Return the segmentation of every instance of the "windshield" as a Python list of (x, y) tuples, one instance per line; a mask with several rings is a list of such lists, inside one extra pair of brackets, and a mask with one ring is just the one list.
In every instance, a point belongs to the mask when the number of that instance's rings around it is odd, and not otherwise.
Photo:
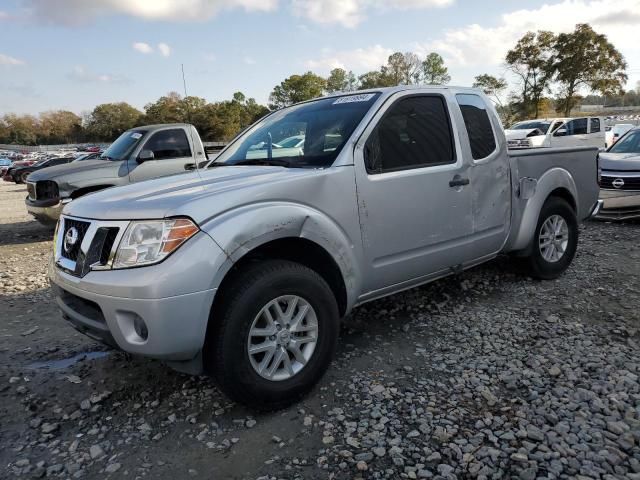
[(139, 142), (140, 140), (147, 132), (146, 130), (139, 130), (130, 130), (125, 132), (113, 142), (105, 152), (101, 156), (101, 158), (111, 160), (122, 160), (126, 159)]
[(513, 130), (521, 130), (538, 129), (545, 133), (547, 132), (550, 126), (550, 122), (536, 121), (529, 122), (523, 122), (515, 124), (510, 128)]
[(633, 130), (628, 133), (617, 142), (609, 150), (609, 152), (614, 153), (640, 153), (640, 130)]
[(355, 129), (380, 94), (376, 93), (367, 93), (321, 99), (285, 108), (270, 115), (236, 140), (209, 166), (232, 165), (275, 165), (298, 168), (310, 168), (327, 167), (332, 164)]

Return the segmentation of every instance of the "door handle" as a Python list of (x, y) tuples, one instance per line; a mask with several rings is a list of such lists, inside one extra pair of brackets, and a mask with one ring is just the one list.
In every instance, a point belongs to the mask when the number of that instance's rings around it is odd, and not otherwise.
[(455, 175), (453, 179), (449, 181), (449, 186), (452, 187), (459, 187), (468, 185), (470, 182), (468, 178), (463, 178), (459, 175)]

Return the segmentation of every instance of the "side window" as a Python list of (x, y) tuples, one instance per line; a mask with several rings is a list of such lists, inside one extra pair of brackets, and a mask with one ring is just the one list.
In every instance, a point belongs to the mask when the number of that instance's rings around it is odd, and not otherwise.
[(587, 130), (588, 124), (587, 118), (579, 118), (581, 119), (570, 120), (566, 125), (567, 135), (576, 135), (587, 134)]
[(69, 162), (69, 159), (65, 158), (57, 158), (59, 159), (55, 159), (50, 162), (49, 166), (53, 166), (58, 165), (65, 164)]
[(597, 133), (601, 131), (600, 120), (599, 118), (591, 118), (590, 121), (590, 133)]
[(154, 152), (154, 159), (167, 159), (191, 156), (191, 152), (186, 134), (183, 129), (171, 129), (158, 132), (152, 135), (143, 148)]
[(379, 173), (455, 163), (455, 154), (449, 117), (443, 98), (439, 96), (413, 96), (400, 100), (390, 107), (373, 131), (365, 145), (365, 163), (368, 173)]
[(473, 159), (479, 160), (487, 157), (496, 150), (496, 142), (490, 119), (484, 101), (478, 95), (468, 94), (457, 94), (456, 98), (461, 110), (468, 135)]

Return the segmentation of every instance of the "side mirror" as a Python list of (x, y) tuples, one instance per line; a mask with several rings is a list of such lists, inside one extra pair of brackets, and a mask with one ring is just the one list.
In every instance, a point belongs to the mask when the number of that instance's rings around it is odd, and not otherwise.
[(561, 128), (555, 131), (554, 136), (566, 136), (567, 134), (567, 129), (565, 128)]
[(154, 158), (154, 152), (150, 150), (146, 149), (143, 149), (139, 154), (137, 158), (137, 162), (140, 164), (146, 161), (153, 160)]

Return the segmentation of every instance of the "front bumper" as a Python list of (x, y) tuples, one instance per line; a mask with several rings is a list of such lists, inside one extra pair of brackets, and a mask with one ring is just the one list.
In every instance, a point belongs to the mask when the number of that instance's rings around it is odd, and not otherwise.
[(28, 198), (25, 199), (25, 204), (28, 212), (39, 222), (48, 226), (55, 226), (58, 220), (64, 206), (64, 204), (58, 200), (35, 201)]
[[(56, 302), (67, 320), (77, 329), (91, 337), (130, 353), (168, 361), (184, 362), (194, 359), (203, 348), (210, 311), (218, 287), (212, 283), (217, 269), (226, 258), (210, 237), (201, 231), (172, 255), (159, 264), (145, 267), (117, 270), (91, 271), (82, 278), (66, 272), (51, 261), (49, 268), (49, 277)], [(136, 327), (141, 321), (147, 332), (146, 337)]]
[(602, 220), (623, 220), (636, 219), (640, 218), (640, 192), (601, 189), (599, 198), (603, 203), (602, 207), (599, 212), (594, 217)]

